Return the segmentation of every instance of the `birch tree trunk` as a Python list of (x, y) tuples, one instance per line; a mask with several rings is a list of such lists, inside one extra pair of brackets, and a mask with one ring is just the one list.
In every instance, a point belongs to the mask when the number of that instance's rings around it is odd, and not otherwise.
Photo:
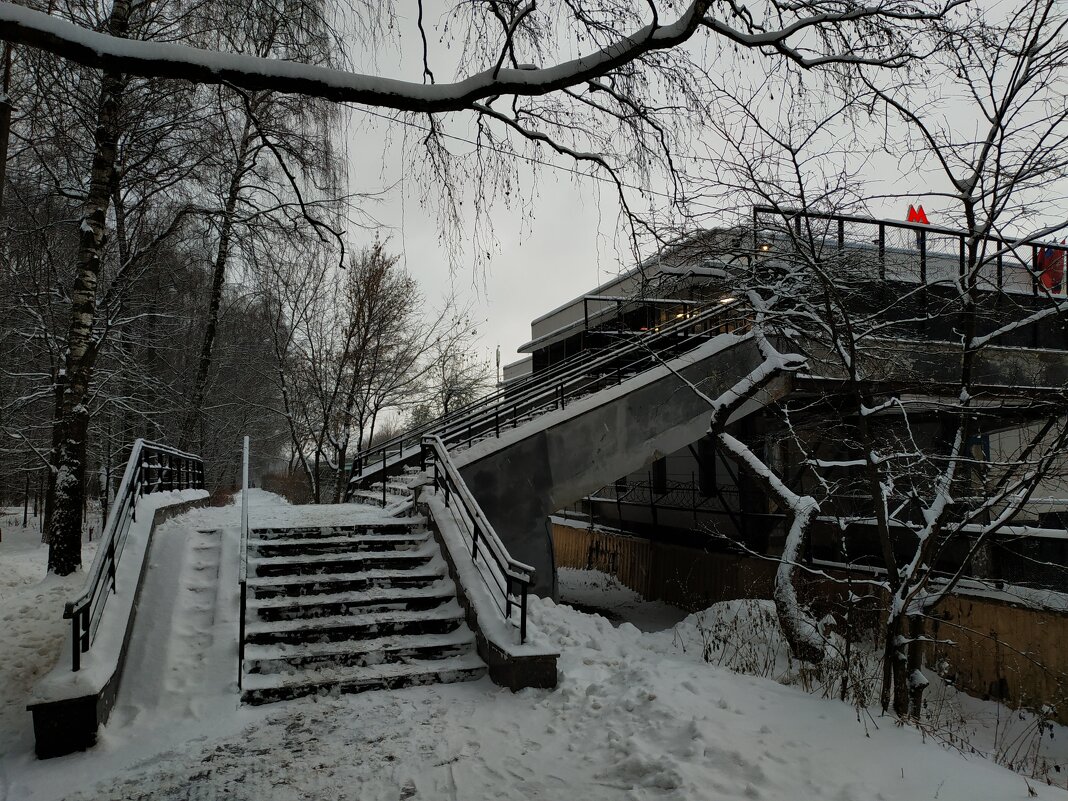
[[(49, 558), (48, 570), (59, 575), (69, 575), (81, 566), (81, 531), (84, 496), (86, 443), (89, 419), (87, 403), (98, 347), (93, 331), (97, 315), (97, 293), (106, 234), (106, 220), (116, 173), (115, 169), (122, 103), (127, 79), (121, 74), (106, 71), (102, 76), (89, 188), (80, 233), (74, 279), (71, 291), (72, 306), (63, 368), (57, 380), (57, 403), (54, 421), (52, 486), (50, 493), (54, 506), (48, 521)], [(131, 7), (129, 0), (116, 0), (108, 22), (108, 34), (119, 37), (127, 36)]]

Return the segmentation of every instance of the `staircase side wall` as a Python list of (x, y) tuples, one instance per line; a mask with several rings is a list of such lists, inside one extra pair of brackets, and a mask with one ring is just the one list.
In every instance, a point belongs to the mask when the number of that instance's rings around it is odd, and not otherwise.
[[(460, 468), (461, 474), (512, 556), (533, 566), (538, 572), (535, 594), (556, 597), (555, 565), (548, 515), (555, 510), (575, 502), (603, 486), (699, 439), (707, 430), (711, 412), (709, 405), (677, 376), (670, 374), (654, 382), (637, 382), (630, 392), (625, 381), (604, 403), (577, 413)], [(681, 375), (698, 386), (708, 397), (717, 397), (748, 375), (762, 360), (753, 340), (746, 339), (704, 358), (678, 368)], [(787, 384), (784, 377), (763, 390), (754, 408), (781, 394)]]

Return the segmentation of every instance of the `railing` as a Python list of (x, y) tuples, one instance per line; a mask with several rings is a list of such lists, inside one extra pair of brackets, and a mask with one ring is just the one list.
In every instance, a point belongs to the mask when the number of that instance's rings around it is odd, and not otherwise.
[(238, 663), (237, 670), (239, 690), (242, 689), (247, 597), (247, 556), (249, 533), (248, 500), (249, 478), (249, 437), (245, 436), (243, 440), (242, 473), (242, 486), (240, 504), (240, 516), (239, 575), (238, 575), (240, 599), (239, 620), (239, 634)]
[(480, 574), (506, 621), (513, 622), (513, 609), (518, 609), (520, 642), (525, 642), (527, 630), (527, 608), (528, 594), (536, 576), (534, 568), (512, 558), (487, 519), (452, 461), (444, 442), (438, 436), (427, 436), (422, 441), (424, 463), (429, 455), (433, 456), (433, 484), (435, 492), (442, 491), (445, 506), (452, 509), (462, 533), (466, 535), (473, 563)]
[(620, 504), (647, 506), (655, 505), (667, 509), (679, 509), (684, 510), (714, 508), (723, 503), (720, 495), (738, 493), (735, 487), (717, 487), (716, 492), (708, 495), (702, 488), (700, 481), (695, 478), (688, 481), (669, 479), (663, 482), (658, 482), (651, 478), (646, 480), (628, 480), (624, 483), (609, 484), (590, 494), (586, 498)]
[(134, 443), (124, 474), (101, 536), (97, 552), (89, 570), (85, 586), (80, 594), (66, 603), (63, 618), (71, 620), (72, 650), (72, 671), (80, 671), (82, 654), (88, 652), (96, 636), (103, 610), (110, 595), (118, 592), (116, 581), (117, 566), (125, 546), (131, 524), (136, 521), (136, 504), (139, 497), (152, 492), (204, 488), (203, 462), (199, 457), (162, 445), (138, 439)]
[[(800, 245), (816, 250), (813, 255), (826, 257), (834, 253), (859, 255), (867, 266), (867, 278), (928, 285), (955, 281), (968, 265), (969, 234), (960, 230), (919, 223), (756, 206), (753, 212), (754, 249), (760, 255), (777, 255), (777, 245), (785, 241), (787, 250), (792, 251)], [(978, 277), (982, 287), (1000, 292), (1065, 297), (1068, 286), (1063, 274), (1068, 245), (985, 236), (977, 238)], [(1048, 286), (1043, 285), (1047, 268), (1052, 268)]]
[(648, 332), (636, 333), (633, 338), (585, 359), (568, 362), (566, 369), (538, 374), (525, 383), (523, 391), (496, 394), (473, 405), (463, 412), (435, 421), (421, 430), (420, 439), (412, 441), (410, 433), (361, 454), (354, 462), (349, 487), (350, 495), (365, 472), (374, 477), (386, 478), (392, 469), (415, 460), (420, 456), (419, 443), (427, 436), (438, 436), (450, 447), (468, 445), (483, 437), (491, 436), (500, 437), (502, 431), (607, 387), (619, 384), (625, 379), (658, 365), (663, 360), (684, 353), (715, 334), (739, 329), (744, 323), (733, 324), (746, 315), (731, 298), (728, 303), (716, 302), (687, 316), (670, 320)]

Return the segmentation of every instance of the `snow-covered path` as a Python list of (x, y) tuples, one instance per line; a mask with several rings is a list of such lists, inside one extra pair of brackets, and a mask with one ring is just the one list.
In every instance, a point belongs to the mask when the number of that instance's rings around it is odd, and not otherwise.
[[(734, 799), (864, 801), (1022, 801), (1031, 797), (1024, 779), (979, 757), (966, 758), (886, 719), (862, 720), (852, 707), (763, 679), (739, 675), (701, 662), (699, 646), (682, 653), (664, 633), (650, 634), (548, 602), (533, 601), (531, 615), (544, 636), (561, 650), (559, 687), (553, 691), (528, 690), (514, 694), (483, 681), (338, 697), (311, 698), (260, 707), (239, 707), (233, 678), (211, 673), (233, 643), (202, 640), (212, 605), (194, 577), (215, 570), (214, 536), (223, 536), (217, 564), (225, 583), (227, 570), (226, 529), (236, 524), (236, 508), (199, 510), (174, 522), (187, 533), (185, 561), (160, 597), (173, 597), (178, 634), (159, 658), (164, 667), (200, 665), (184, 687), (166, 672), (156, 690), (146, 684), (124, 695), (125, 711), (109, 722), (98, 746), (86, 753), (38, 763), (22, 748), (0, 757), (0, 798), (30, 801), (37, 799), (178, 801), (227, 799), (272, 800), (533, 799), (673, 799), (683, 801)], [(299, 510), (274, 507), (266, 496), (258, 500), (260, 518), (283, 519)], [(1068, 792), (1031, 781), (1038, 798), (1067, 800)], [(169, 538), (158, 554), (161, 563), (175, 547)], [(153, 648), (146, 643), (141, 659), (148, 665)], [(196, 538), (196, 530), (225, 532)]]

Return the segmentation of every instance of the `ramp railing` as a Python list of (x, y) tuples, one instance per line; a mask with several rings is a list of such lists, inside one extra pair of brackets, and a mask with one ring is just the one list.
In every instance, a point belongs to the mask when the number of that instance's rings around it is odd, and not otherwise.
[[(116, 581), (117, 567), (127, 540), (131, 524), (136, 522), (136, 505), (139, 498), (149, 493), (189, 489), (204, 489), (204, 466), (200, 457), (164, 445), (137, 439), (134, 443), (115, 499), (110, 510), (95, 557), (89, 570), (83, 590), (65, 605), (63, 617), (71, 621), (72, 652), (72, 671), (81, 669), (81, 655), (89, 651), (96, 636), (103, 611), (110, 595), (119, 591)], [(134, 587), (123, 589), (132, 592)]]

